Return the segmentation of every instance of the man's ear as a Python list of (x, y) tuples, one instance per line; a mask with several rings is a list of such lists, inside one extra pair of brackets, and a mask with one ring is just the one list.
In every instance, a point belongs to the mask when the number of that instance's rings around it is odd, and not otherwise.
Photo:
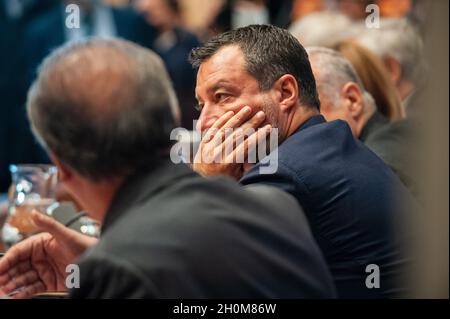
[(52, 153), (50, 153), (49, 156), (51, 160), (56, 167), (58, 171), (58, 178), (59, 182), (63, 182), (63, 183), (71, 179), (71, 178), (73, 174), (71, 170), (64, 164)]
[(288, 110), (297, 104), (299, 96), (298, 88), (298, 84), (294, 76), (286, 74), (282, 76), (274, 83), (273, 88), (277, 93), (277, 99), (279, 103), (281, 111), (286, 111)]
[(364, 107), (363, 99), (361, 90), (357, 84), (353, 82), (348, 82), (343, 86), (341, 94), (344, 100), (344, 104), (347, 109), (351, 115), (354, 120), (359, 118), (363, 115)]

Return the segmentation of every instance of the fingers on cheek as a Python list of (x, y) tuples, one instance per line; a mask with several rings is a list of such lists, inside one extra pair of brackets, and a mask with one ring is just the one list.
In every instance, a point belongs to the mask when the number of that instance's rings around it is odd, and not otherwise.
[(264, 112), (260, 111), (258, 113), (257, 112), (253, 118), (253, 121), (258, 125), (264, 121), (266, 117)]
[(202, 139), (202, 143), (204, 144), (207, 143), (212, 140), (215, 135), (215, 134), (217, 130), (215, 129), (209, 129), (205, 134)]

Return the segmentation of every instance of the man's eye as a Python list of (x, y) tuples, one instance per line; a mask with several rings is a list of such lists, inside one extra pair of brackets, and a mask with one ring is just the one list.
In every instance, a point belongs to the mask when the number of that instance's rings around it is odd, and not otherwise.
[(197, 104), (196, 106), (195, 104), (195, 109), (200, 112), (201, 112), (204, 106), (202, 105), (204, 104)]
[(216, 95), (216, 99), (217, 101), (221, 101), (229, 97), (229, 95), (224, 93), (217, 93)]

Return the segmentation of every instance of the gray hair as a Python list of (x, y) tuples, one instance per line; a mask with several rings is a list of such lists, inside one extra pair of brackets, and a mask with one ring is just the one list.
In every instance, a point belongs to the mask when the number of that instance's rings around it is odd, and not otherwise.
[(151, 164), (170, 147), (170, 132), (176, 126), (178, 107), (174, 91), (162, 61), (155, 53), (124, 40), (114, 39), (91, 39), (67, 45), (55, 51), (43, 62), (38, 75), (28, 94), (27, 109), (33, 131), (41, 143), (62, 162), (86, 177), (93, 179), (106, 179), (113, 176), (124, 176), (132, 173), (137, 169)]
[(316, 76), (316, 80), (319, 91), (324, 93), (329, 102), (336, 106), (337, 102), (340, 97), (340, 92), (342, 88), (346, 83), (351, 82), (357, 84), (361, 91), (363, 98), (365, 107), (364, 108), (365, 112), (372, 112), (377, 108), (373, 97), (365, 88), (359, 76), (351, 64), (343, 55), (336, 51), (331, 49), (319, 47), (307, 47), (306, 49), (310, 58), (311, 64), (320, 71)]
[(396, 59), (400, 64), (402, 68), (402, 77), (415, 83), (424, 71), (425, 65), (423, 55), (423, 42), (419, 32), (406, 18), (385, 18), (380, 20), (380, 29), (362, 29), (356, 39), (358, 43), (372, 51), (380, 57), (383, 58), (390, 56)]
[(301, 18), (293, 23), (288, 30), (305, 46), (330, 47), (349, 36), (348, 33), (352, 31), (353, 22), (346, 16), (337, 12), (329, 11), (323, 11), (321, 12), (313, 13)]

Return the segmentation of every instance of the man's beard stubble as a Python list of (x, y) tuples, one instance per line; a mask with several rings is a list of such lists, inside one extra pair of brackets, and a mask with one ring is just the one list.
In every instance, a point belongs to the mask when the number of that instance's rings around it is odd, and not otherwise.
[(280, 137), (279, 122), (279, 109), (277, 105), (268, 96), (264, 96), (264, 101), (262, 106), (262, 110), (265, 114), (266, 115), (266, 119), (263, 124), (262, 126), (267, 124), (271, 124), (272, 128), (277, 128), (278, 130), (278, 139), (280, 140), (281, 135)]

